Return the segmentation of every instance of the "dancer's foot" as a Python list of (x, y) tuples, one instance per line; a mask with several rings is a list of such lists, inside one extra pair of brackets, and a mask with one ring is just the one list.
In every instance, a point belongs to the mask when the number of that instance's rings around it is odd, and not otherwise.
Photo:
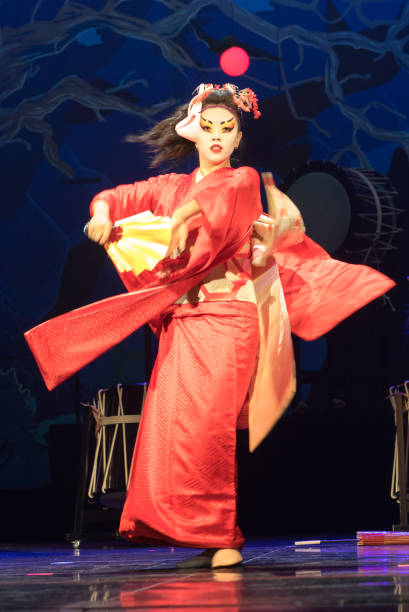
[(237, 566), (242, 564), (243, 559), (240, 550), (236, 549), (218, 549), (214, 554), (211, 560), (211, 565), (212, 569)]
[(191, 569), (210, 568), (212, 565), (212, 559), (218, 549), (207, 549), (201, 553), (183, 561), (177, 563), (177, 568), (182, 569)]
[(206, 549), (206, 550), (193, 557), (177, 563), (177, 567), (180, 569), (191, 569), (212, 568), (212, 569), (237, 566), (241, 564), (243, 559), (239, 550), (235, 549)]

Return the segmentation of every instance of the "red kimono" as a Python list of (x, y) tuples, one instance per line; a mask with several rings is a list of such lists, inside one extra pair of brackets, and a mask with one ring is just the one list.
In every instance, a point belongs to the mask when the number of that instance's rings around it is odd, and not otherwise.
[[(164, 259), (154, 270), (136, 276), (126, 271), (121, 276), (130, 293), (106, 299), (48, 321), (27, 332), (26, 338), (35, 356), (48, 387), (52, 388), (146, 322), (154, 322), (160, 334), (159, 351), (150, 383), (134, 454), (128, 493), (119, 532), (131, 541), (167, 542), (200, 548), (240, 548), (244, 541), (236, 520), (236, 428), (246, 408), (250, 403), (250, 427), (255, 431), (252, 448), (264, 437), (288, 402), (294, 389), (291, 346), (288, 319), (276, 263), (255, 281), (262, 295), (263, 307), (258, 309), (249, 266), (250, 257), (249, 234), (261, 211), (258, 174), (250, 167), (236, 169), (222, 168), (195, 183), (195, 175), (161, 175), (133, 185), (124, 185), (97, 195), (109, 203), (113, 221), (147, 210), (170, 217), (176, 208), (194, 198), (200, 205), (204, 222), (187, 250), (175, 260)], [(394, 285), (391, 280), (365, 266), (353, 266), (333, 260), (317, 245), (295, 231), (297, 245), (281, 236), (276, 254), (290, 306), (290, 319), (298, 334), (309, 339), (321, 335), (355, 310)], [(277, 364), (273, 376), (269, 370), (269, 340), (271, 336)], [(228, 292), (219, 287), (225, 280), (231, 282)]]

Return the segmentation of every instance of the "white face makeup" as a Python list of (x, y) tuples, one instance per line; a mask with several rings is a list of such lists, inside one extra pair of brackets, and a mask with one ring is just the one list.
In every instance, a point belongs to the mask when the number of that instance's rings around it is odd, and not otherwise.
[(219, 106), (204, 108), (200, 115), (200, 125), (198, 130), (197, 147), (199, 153), (200, 165), (224, 165), (228, 165), (230, 157), (235, 148), (239, 145), (241, 138), (238, 121), (234, 113), (225, 107)]

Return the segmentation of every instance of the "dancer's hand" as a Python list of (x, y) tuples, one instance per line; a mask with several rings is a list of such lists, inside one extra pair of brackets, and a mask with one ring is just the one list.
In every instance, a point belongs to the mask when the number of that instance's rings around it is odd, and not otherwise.
[(171, 238), (168, 250), (166, 255), (172, 258), (176, 258), (184, 251), (186, 247), (186, 243), (189, 231), (188, 225), (183, 215), (178, 214), (178, 211), (176, 210), (171, 219)]
[(110, 217), (109, 207), (108, 203), (102, 200), (98, 200), (94, 203), (93, 210), (93, 215), (88, 225), (88, 237), (99, 244), (104, 245), (108, 240), (112, 230), (112, 221)]
[(96, 242), (101, 245), (104, 245), (108, 240), (112, 230), (112, 220), (108, 217), (102, 216), (97, 214), (93, 216), (89, 222), (88, 227), (88, 238)]
[(171, 218), (171, 226), (172, 230), (170, 244), (166, 255), (172, 258), (177, 258), (185, 249), (189, 231), (200, 226), (201, 222), (201, 210), (199, 205), (196, 200), (192, 200), (175, 210)]
[(275, 235), (274, 228), (274, 221), (264, 217), (264, 222), (259, 220), (253, 223), (253, 232), (250, 239), (252, 252), (251, 261), (252, 265), (258, 267), (262, 267), (266, 266), (272, 254), (272, 249), (274, 242)]

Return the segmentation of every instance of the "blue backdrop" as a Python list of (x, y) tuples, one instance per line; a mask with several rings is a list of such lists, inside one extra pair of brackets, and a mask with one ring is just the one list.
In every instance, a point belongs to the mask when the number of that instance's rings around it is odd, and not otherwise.
[[(284, 178), (293, 168), (310, 160), (326, 159), (344, 166), (371, 168), (401, 180), (400, 192), (407, 195), (409, 132), (407, 112), (409, 105), (409, 5), (401, 0), (235, 0), (18, 0), (0, 1), (0, 79), (1, 255), (0, 300), (2, 312), (0, 390), (3, 423), (0, 429), (0, 488), (42, 487), (49, 482), (47, 435), (50, 424), (74, 422), (77, 399), (89, 400), (98, 387), (143, 380), (145, 375), (143, 332), (139, 332), (53, 392), (48, 394), (23, 339), (23, 331), (52, 316), (123, 290), (103, 250), (85, 240), (82, 232), (92, 195), (105, 188), (142, 179), (152, 174), (146, 152), (138, 145), (125, 143), (125, 135), (143, 130), (172, 111), (175, 105), (190, 99), (192, 91), (201, 82), (222, 83), (228, 81), (253, 88), (259, 96), (262, 118), (248, 125), (245, 162), (260, 170), (269, 169)], [(245, 48), (251, 58), (249, 71), (239, 79), (225, 76), (219, 68), (219, 56), (226, 48), (236, 44)], [(184, 169), (193, 169), (194, 159)]]

